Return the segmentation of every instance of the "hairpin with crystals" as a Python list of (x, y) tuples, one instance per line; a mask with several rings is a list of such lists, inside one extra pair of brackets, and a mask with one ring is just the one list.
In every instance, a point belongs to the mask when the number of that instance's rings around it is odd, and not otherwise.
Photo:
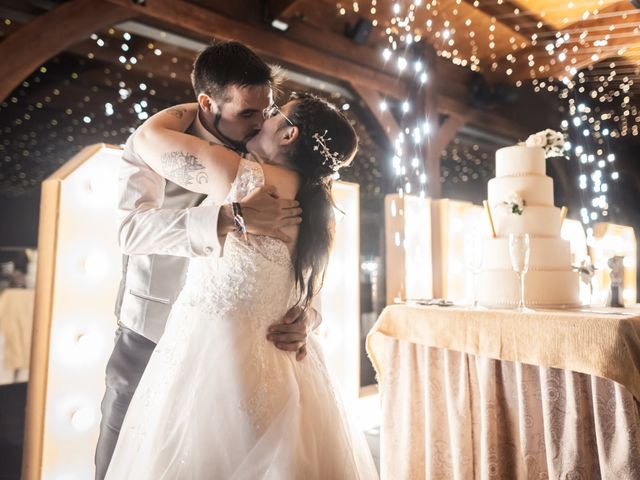
[(328, 146), (328, 142), (332, 140), (330, 137), (326, 137), (328, 132), (326, 129), (323, 134), (315, 133), (312, 136), (316, 143), (313, 148), (314, 151), (318, 151), (324, 159), (323, 164), (329, 167), (334, 172), (338, 171), (340, 167), (340, 152), (332, 152)]

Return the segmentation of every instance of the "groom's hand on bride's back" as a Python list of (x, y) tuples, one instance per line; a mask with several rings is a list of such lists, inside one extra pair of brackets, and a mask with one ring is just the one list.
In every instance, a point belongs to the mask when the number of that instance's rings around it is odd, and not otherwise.
[(263, 235), (277, 238), (285, 242), (290, 242), (291, 238), (282, 232), (284, 228), (300, 224), (302, 211), (297, 200), (278, 199), (275, 187), (269, 186), (257, 188), (251, 192), (239, 202), (242, 210), (242, 213), (248, 233), (256, 235)]
[(282, 350), (296, 352), (296, 359), (299, 361), (306, 357), (306, 346), (308, 333), (317, 327), (319, 320), (319, 315), (313, 308), (305, 310), (300, 307), (292, 307), (287, 313), (280, 323), (272, 324), (268, 330), (267, 339), (275, 344), (276, 347)]

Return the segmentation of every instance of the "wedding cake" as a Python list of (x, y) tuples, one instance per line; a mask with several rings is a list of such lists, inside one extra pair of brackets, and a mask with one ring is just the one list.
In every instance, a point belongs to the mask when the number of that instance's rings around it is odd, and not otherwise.
[(496, 177), (488, 181), (488, 206), (496, 237), (484, 242), (483, 265), (478, 278), (478, 299), (480, 303), (493, 306), (516, 306), (519, 299), (519, 285), (518, 278), (512, 267), (509, 248), (509, 234), (530, 234), (529, 268), (525, 276), (525, 303), (530, 306), (574, 306), (579, 304), (579, 274), (571, 269), (570, 243), (560, 237), (562, 219), (561, 209), (554, 206), (553, 180), (546, 175), (545, 150), (539, 146), (518, 145), (499, 149), (496, 154)]

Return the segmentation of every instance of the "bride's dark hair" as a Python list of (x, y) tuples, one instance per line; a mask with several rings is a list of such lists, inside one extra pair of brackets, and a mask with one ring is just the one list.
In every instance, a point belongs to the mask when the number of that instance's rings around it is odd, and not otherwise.
[(294, 258), (295, 280), (300, 293), (298, 304), (305, 308), (309, 307), (311, 301), (321, 288), (333, 241), (335, 228), (334, 204), (331, 192), (333, 180), (332, 176), (341, 168), (350, 164), (354, 157), (358, 147), (358, 137), (348, 119), (333, 105), (321, 98), (311, 94), (293, 94), (290, 98), (294, 103), (287, 116), (298, 129), (298, 138), (286, 152), (292, 166), (301, 176), (301, 186), (296, 197), (303, 212)]

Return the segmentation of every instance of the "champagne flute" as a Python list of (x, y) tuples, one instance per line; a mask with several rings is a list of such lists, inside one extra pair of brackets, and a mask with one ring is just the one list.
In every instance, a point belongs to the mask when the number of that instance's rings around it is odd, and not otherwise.
[(464, 251), (466, 267), (472, 273), (473, 289), (473, 303), (471, 307), (468, 308), (471, 310), (486, 310), (486, 308), (479, 305), (477, 297), (477, 277), (483, 265), (484, 247), (484, 243), (477, 230), (478, 229), (472, 229), (471, 233), (467, 234), (464, 239)]
[(529, 266), (530, 246), (530, 238), (529, 234), (518, 235), (514, 234), (509, 234), (509, 250), (512, 267), (518, 276), (520, 291), (520, 297), (517, 309), (520, 312), (530, 312), (534, 311), (525, 306), (525, 276), (528, 271)]

